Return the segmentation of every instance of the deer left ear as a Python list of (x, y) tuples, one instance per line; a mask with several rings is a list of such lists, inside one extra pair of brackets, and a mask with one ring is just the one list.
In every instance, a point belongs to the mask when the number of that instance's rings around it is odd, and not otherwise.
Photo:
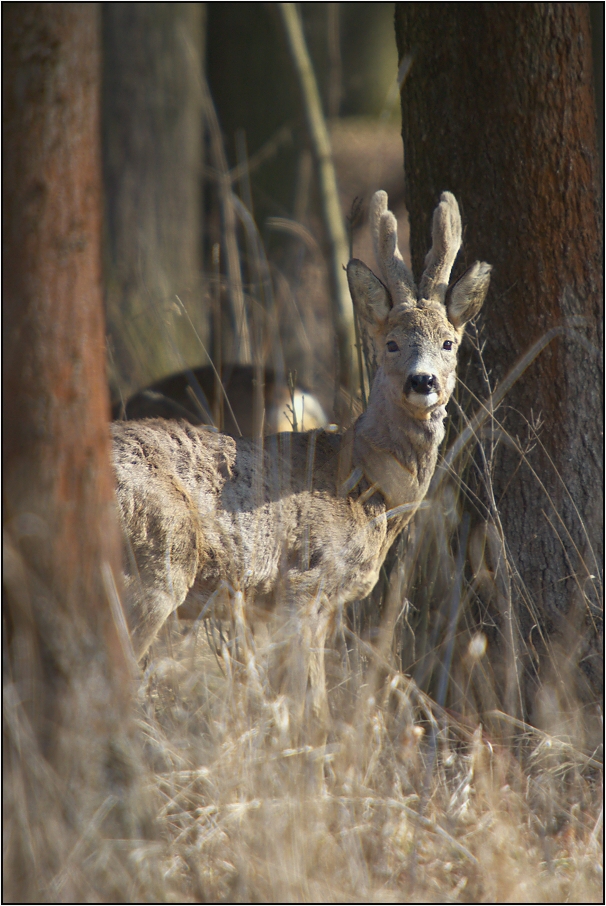
[(492, 266), (484, 262), (476, 261), (448, 290), (445, 302), (449, 319), (455, 328), (460, 329), (470, 320), (477, 315), (483, 304), (489, 285)]

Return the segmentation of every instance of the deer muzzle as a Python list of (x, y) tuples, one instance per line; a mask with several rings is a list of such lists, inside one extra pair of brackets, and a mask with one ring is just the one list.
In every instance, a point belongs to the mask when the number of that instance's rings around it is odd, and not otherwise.
[(406, 403), (415, 417), (421, 419), (430, 419), (432, 411), (441, 403), (440, 383), (437, 376), (431, 373), (423, 371), (416, 371), (407, 377), (403, 389)]
[(417, 373), (410, 376), (406, 383), (405, 392), (412, 392), (426, 396), (439, 391), (439, 383), (437, 378), (434, 374), (421, 373)]

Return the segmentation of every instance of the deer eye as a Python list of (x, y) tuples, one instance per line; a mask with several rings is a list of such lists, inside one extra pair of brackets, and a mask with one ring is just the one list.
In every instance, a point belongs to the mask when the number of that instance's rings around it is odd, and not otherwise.
[(394, 341), (388, 341), (386, 345), (387, 345), (387, 350), (391, 352), (395, 352), (399, 350), (399, 348), (396, 342)]
[(443, 349), (447, 350), (451, 350), (453, 345), (453, 341), (449, 340), (445, 340), (443, 344)]

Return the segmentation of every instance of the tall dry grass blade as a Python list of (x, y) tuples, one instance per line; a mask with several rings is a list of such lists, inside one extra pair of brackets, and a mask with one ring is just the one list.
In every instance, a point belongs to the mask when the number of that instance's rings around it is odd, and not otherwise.
[(452, 592), (444, 658), (436, 696), (437, 703), (443, 708), (446, 698), (446, 693), (450, 675), (454, 647), (455, 635), (460, 612), (463, 589), (463, 573), (465, 558), (467, 554), (467, 545), (469, 534), (470, 520), (468, 514), (464, 514), (461, 524), (459, 543)]
[(190, 325), (202, 350), (207, 358), (212, 369), (221, 391), (220, 395), (226, 403), (239, 435), (243, 436), (232, 408), (219, 373), (206, 347), (196, 330), (195, 325), (191, 321), (187, 312), (180, 299), (176, 297), (183, 313), (189, 320)]
[(346, 387), (354, 387), (356, 382), (351, 380), (351, 352), (355, 343), (353, 312), (347, 282), (343, 268), (347, 261), (347, 240), (338, 196), (332, 151), (312, 64), (306, 44), (299, 12), (295, 3), (280, 3), (279, 8), (300, 88), (311, 140), (317, 164), (324, 221), (330, 248), (330, 269), (333, 297), (334, 317), (339, 346), (341, 383)]
[(218, 175), (218, 185), (222, 219), (222, 228), (221, 233), (227, 272), (227, 291), (231, 306), (236, 338), (233, 360), (245, 364), (251, 363), (252, 353), (247, 316), (244, 301), (239, 252), (237, 242), (235, 213), (233, 204), (232, 179), (228, 166), (219, 123), (210, 91), (204, 75), (202, 74), (202, 93), (204, 113), (210, 134), (212, 159)]
[(519, 379), (534, 360), (556, 336), (566, 335), (584, 340), (582, 336), (577, 334), (572, 328), (585, 320), (581, 318), (569, 318), (566, 324), (555, 327), (546, 332), (518, 361), (486, 401), (481, 404), (481, 410), (474, 416), (469, 425), (458, 437), (445, 456), (442, 464), (436, 472), (434, 489), (441, 482), (446, 471), (450, 469), (472, 438), (477, 438), (479, 430), (484, 423), (492, 416), (511, 388)]

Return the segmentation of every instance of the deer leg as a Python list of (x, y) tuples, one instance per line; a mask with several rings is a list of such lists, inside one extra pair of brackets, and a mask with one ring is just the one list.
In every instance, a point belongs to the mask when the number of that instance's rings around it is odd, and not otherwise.
[(325, 746), (328, 730), (329, 714), (326, 687), (325, 656), (325, 647), (329, 621), (331, 616), (328, 602), (324, 596), (319, 595), (312, 601), (308, 613), (304, 616), (309, 627), (307, 686), (305, 709), (305, 722), (308, 732), (310, 743), (315, 746)]
[(330, 614), (328, 603), (320, 590), (315, 589), (311, 592), (297, 584), (292, 583), (275, 617), (277, 623), (271, 631), (273, 653), (270, 674), (271, 687), (275, 692), (286, 696), (289, 706), (292, 744), (323, 745), (327, 736), (328, 716), (324, 660), (324, 650)]
[(153, 539), (144, 547), (135, 548), (131, 543), (127, 550), (127, 566), (124, 578), (125, 602), (125, 614), (136, 658), (140, 659), (146, 652), (170, 614), (183, 603), (195, 579), (198, 559), (194, 540), (188, 545), (184, 545), (182, 536), (178, 539), (181, 543), (177, 557), (169, 539)]
[(149, 584), (143, 585), (139, 576), (126, 576), (124, 580), (125, 600), (125, 616), (130, 631), (134, 654), (138, 661), (142, 658), (157, 635), (160, 629), (177, 605), (175, 599), (168, 593)]

